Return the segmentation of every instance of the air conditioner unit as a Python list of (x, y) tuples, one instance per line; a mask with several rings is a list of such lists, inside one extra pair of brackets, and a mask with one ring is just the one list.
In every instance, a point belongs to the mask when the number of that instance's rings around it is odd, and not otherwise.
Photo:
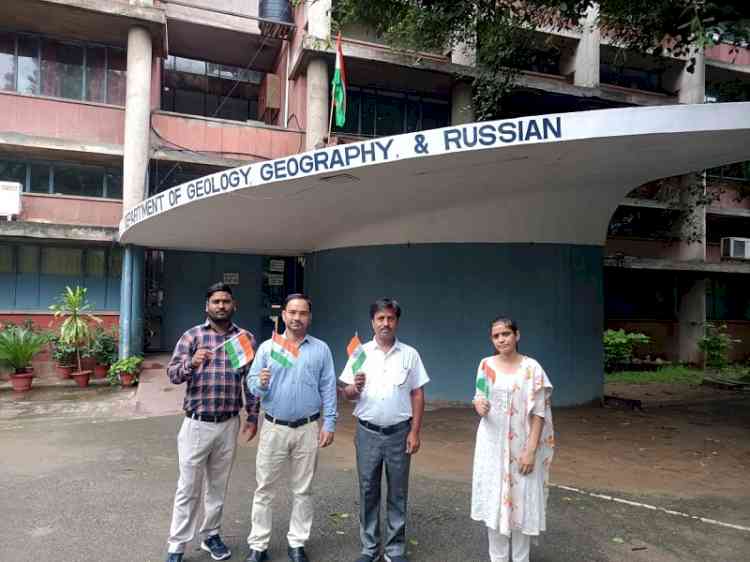
[(750, 238), (742, 238), (728, 237), (721, 239), (721, 255), (722, 259), (745, 259), (750, 260)]
[(21, 202), (22, 184), (16, 182), (0, 181), (0, 216), (5, 216), (8, 220), (12, 220), (14, 216), (20, 215), (21, 211)]

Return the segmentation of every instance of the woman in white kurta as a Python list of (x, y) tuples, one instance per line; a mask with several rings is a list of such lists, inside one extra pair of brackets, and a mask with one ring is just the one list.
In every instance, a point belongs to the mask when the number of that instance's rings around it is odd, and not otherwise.
[(511, 319), (497, 318), (491, 326), (491, 339), (497, 353), (482, 360), (478, 368), (474, 403), (476, 411), (482, 418), (478, 427), (474, 462), (471, 517), (475, 520), (484, 522), (488, 529), (491, 562), (508, 562), (512, 538), (513, 562), (527, 562), (529, 558), (530, 539), (546, 529), (546, 510), (549, 467), (553, 456), (554, 436), (550, 406), (551, 384), (540, 364), (533, 359), (518, 353), (517, 346), (520, 336), (517, 326)]

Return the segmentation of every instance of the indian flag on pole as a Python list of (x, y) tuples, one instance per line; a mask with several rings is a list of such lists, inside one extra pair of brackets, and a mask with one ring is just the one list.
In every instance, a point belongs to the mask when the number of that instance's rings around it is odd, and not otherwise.
[(355, 375), (361, 369), (366, 359), (366, 355), (359, 338), (357, 334), (352, 338), (347, 346), (347, 352), (351, 361), (352, 371)]
[(225, 342), (224, 345), (226, 354), (233, 369), (239, 369), (249, 363), (254, 357), (254, 352), (250, 335), (243, 331), (241, 334)]
[(332, 100), (335, 107), (335, 122), (338, 127), (343, 127), (346, 120), (346, 89), (347, 85), (342, 46), (341, 41), (341, 35), (339, 31), (337, 38), (335, 69), (332, 84)]
[(496, 377), (495, 371), (489, 366), (486, 360), (481, 363), (480, 372), (476, 381), (476, 391), (483, 394), (485, 398), (489, 399), (490, 395), (491, 385), (495, 383)]
[(285, 368), (292, 367), (299, 355), (299, 349), (297, 345), (290, 341), (280, 334), (274, 332), (272, 336), (272, 346), (270, 354), (270, 357), (280, 365)]

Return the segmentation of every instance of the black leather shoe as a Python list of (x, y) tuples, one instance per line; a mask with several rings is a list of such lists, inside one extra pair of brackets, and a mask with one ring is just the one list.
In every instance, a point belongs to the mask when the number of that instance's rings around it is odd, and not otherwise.
[(244, 562), (265, 562), (268, 558), (267, 551), (259, 551), (251, 549), (249, 555)]
[(288, 547), (288, 554), (291, 562), (310, 562), (305, 552), (304, 547)]

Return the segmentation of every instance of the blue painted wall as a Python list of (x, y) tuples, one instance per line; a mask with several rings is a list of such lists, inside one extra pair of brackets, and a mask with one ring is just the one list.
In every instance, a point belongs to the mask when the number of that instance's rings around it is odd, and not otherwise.
[(260, 335), (263, 312), (262, 303), (263, 257), (253, 255), (216, 254), (189, 252), (165, 251), (164, 258), (164, 281), (163, 340), (165, 347), (171, 351), (181, 335), (188, 329), (205, 320), (205, 290), (212, 284), (223, 280), (223, 274), (231, 272), (239, 273), (240, 285), (233, 287), (233, 293), (239, 304), (239, 308), (234, 318), (235, 323), (257, 335)]
[(471, 401), (478, 360), (493, 353), (489, 338), (489, 321), (499, 314), (511, 316), (518, 322), (522, 334), (520, 350), (540, 361), (555, 386), (552, 404), (559, 406), (585, 403), (600, 397), (603, 389), (602, 344), (603, 317), (602, 252), (600, 247), (548, 244), (424, 244), (351, 248), (319, 252), (308, 256), (305, 272), (305, 286), (313, 301), (313, 322), (311, 333), (328, 342), (334, 354), (337, 369), (342, 369), (346, 359), (345, 345), (356, 329), (361, 336), (372, 337), (367, 308), (374, 298), (388, 295), (399, 300), (404, 310), (399, 331), (399, 337), (419, 350), (432, 380), (427, 389), (428, 399)]

